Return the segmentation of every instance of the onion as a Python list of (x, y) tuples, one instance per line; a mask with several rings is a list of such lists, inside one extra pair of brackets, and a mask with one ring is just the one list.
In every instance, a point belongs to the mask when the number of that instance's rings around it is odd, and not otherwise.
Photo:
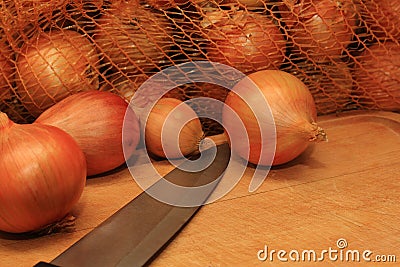
[[(228, 107), (232, 108), (242, 121), (248, 134), (249, 146), (232, 147), (233, 151), (253, 164), (265, 165), (269, 165), (268, 158), (261, 156), (268, 153), (267, 149), (271, 149), (267, 145), (270, 133), (264, 128), (260, 129), (263, 131), (262, 140), (259, 125), (267, 126), (271, 123), (267, 114), (258, 114), (260, 122), (258, 122), (252, 110), (256, 109), (263, 102), (257, 97), (256, 97), (251, 89), (255, 84), (264, 96), (270, 107), (276, 128), (276, 147), (275, 154), (272, 165), (278, 165), (286, 163), (292, 160), (304, 152), (311, 142), (317, 140), (326, 140), (325, 132), (316, 124), (316, 109), (312, 96), (306, 86), (301, 81), (291, 74), (282, 71), (274, 70), (263, 70), (248, 75), (248, 79), (244, 79), (237, 84), (228, 95), (225, 102)], [(223, 118), (223, 124), (228, 129), (235, 129), (234, 120), (226, 107), (224, 107)], [(244, 136), (234, 136), (242, 133), (239, 131), (231, 131), (232, 135), (231, 139), (242, 140)], [(248, 150), (249, 148), (249, 155), (247, 159)]]
[(31, 13), (46, 14), (50, 16), (52, 12), (56, 9), (61, 7), (67, 3), (67, 1), (65, 0), (55, 0), (51, 1), (45, 0), (16, 0), (12, 1), (5, 1), (8, 2), (12, 2), (13, 5), (14, 3), (16, 10), (17, 8), (19, 14), (23, 13), (27, 13), (25, 14)]
[(71, 0), (55, 15), (50, 22), (50, 24), (56, 24), (56, 27), (67, 29), (73, 29), (87, 36), (91, 36), (96, 26), (96, 20), (101, 14), (103, 10), (103, 5), (106, 5), (105, 1), (101, 0)]
[(69, 95), (82, 91), (86, 91), (92, 89), (97, 89), (99, 82), (98, 75), (95, 69), (98, 63), (98, 56), (94, 47), (85, 37), (76, 32), (67, 30), (54, 30), (48, 33), (43, 32), (37, 37), (33, 38), (22, 48), (22, 52), (17, 56), (17, 86), (16, 90), (22, 102), (27, 109), (33, 116), (37, 116), (46, 109)]
[(369, 108), (390, 111), (400, 111), (400, 94), (399, 81), (400, 73), (400, 45), (389, 41), (382, 44), (375, 44), (365, 50), (357, 59), (354, 69), (354, 77), (356, 85), (355, 100), (364, 107)]
[(0, 40), (0, 105), (3, 100), (8, 99), (11, 95), (11, 88), (12, 76), (14, 72), (13, 66), (12, 63), (13, 56), (13, 52), (10, 47), (6, 44), (5, 40)]
[(0, 165), (0, 230), (5, 232), (18, 233), (37, 231), (64, 218), (78, 201), (84, 189), (86, 178), (86, 167), (84, 155), (73, 138), (63, 131), (52, 126), (37, 124), (16, 124), (9, 120), (5, 113), (0, 113), (0, 148), (1, 152)]
[(222, 63), (233, 67), (245, 73), (253, 72), (264, 69), (278, 69), (283, 62), (286, 49), (286, 43), (283, 36), (278, 27), (267, 17), (260, 14), (248, 11), (238, 11), (232, 10), (228, 11), (222, 10), (206, 13), (201, 24), (204, 31), (204, 36), (209, 42), (206, 49), (207, 53), (207, 58), (211, 61)]
[(290, 0), (286, 0), (284, 5), (280, 5), (282, 20), (287, 26), (289, 35), (289, 39), (295, 47), (293, 52), (312, 60), (319, 62), (324, 62), (339, 58), (351, 42), (354, 30), (357, 25), (357, 10), (355, 4), (350, 0), (323, 0), (319, 1), (307, 0), (300, 0), (296, 1)]
[(359, 0), (362, 4), (363, 17), (366, 23), (367, 29), (368, 32), (373, 35), (373, 37), (383, 40), (387, 38), (394, 40), (400, 40), (400, 29), (399, 31), (400, 19), (399, 15), (400, 13), (400, 0)]
[(1, 14), (3, 23), (2, 27), (7, 34), (11, 37), (10, 40), (13, 44), (10, 45), (13, 47), (20, 47), (24, 42), (30, 38), (40, 30), (48, 29), (55, 24), (55, 22), (62, 18), (61, 9), (67, 4), (68, 0), (54, 0), (50, 1), (46, 0), (14, 0), (10, 1), (2, 1), (2, 10)]
[(224, 4), (231, 3), (237, 3), (246, 7), (264, 7), (265, 5), (269, 0), (224, 0), (223, 2)]
[[(140, 134), (138, 120), (134, 112), (129, 108), (127, 103), (121, 97), (109, 92), (92, 91), (76, 93), (64, 99), (44, 112), (37, 118), (36, 123), (46, 124), (55, 126), (70, 134), (77, 142), (86, 156), (87, 166), (87, 174), (90, 176), (103, 173), (112, 170), (125, 162), (124, 151), (125, 150), (126, 155), (131, 155), (138, 145)], [(122, 136), (123, 126), (130, 135), (123, 139), (127, 142), (122, 144)], [(125, 112), (127, 117), (125, 126), (124, 124)]]
[[(125, 76), (120, 73), (115, 73), (107, 77), (107, 81), (101, 86), (100, 91), (109, 91), (114, 92), (121, 96), (130, 103), (136, 92), (145, 81), (149, 78), (147, 74), (142, 74), (132, 75), (128, 77)], [(183, 101), (185, 97), (183, 91), (179, 88), (175, 88), (164, 94), (166, 95), (162, 97), (167, 97), (179, 99)], [(147, 96), (151, 95), (150, 91)]]
[(105, 55), (103, 59), (111, 67), (126, 73), (145, 73), (157, 68), (166, 61), (165, 54), (173, 46), (172, 33), (172, 29), (169, 22), (165, 16), (148, 9), (141, 6), (135, 1), (121, 1), (116, 2), (108, 8), (98, 20), (98, 26), (94, 34), (95, 40), (101, 53)]
[(318, 114), (327, 114), (345, 110), (351, 102), (351, 93), (353, 89), (353, 79), (349, 67), (345, 62), (337, 61), (330, 63), (324, 63), (314, 64), (308, 61), (303, 62), (298, 62), (286, 71), (292, 74), (301, 80), (307, 87), (313, 96), (317, 111)]
[(151, 6), (158, 9), (166, 9), (175, 8), (181, 5), (183, 5), (189, 2), (189, 0), (146, 0), (147, 3)]
[[(199, 149), (199, 145), (204, 135), (200, 121), (195, 112), (185, 103), (179, 100), (172, 98), (162, 98), (152, 108), (146, 121), (145, 128), (145, 143), (149, 152), (153, 155), (164, 158), (179, 158), (197, 152)], [(178, 136), (176, 133), (178, 130)]]

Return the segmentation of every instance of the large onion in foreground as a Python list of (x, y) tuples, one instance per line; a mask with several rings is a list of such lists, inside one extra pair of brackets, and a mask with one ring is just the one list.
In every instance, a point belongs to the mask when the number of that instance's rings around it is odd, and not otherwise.
[(64, 218), (78, 201), (84, 189), (86, 178), (86, 164), (84, 156), (78, 145), (71, 136), (56, 127), (38, 124), (17, 124), (8, 119), (6, 114), (0, 112), (0, 186), (1, 190), (0, 197), (0, 230), (13, 233), (20, 233), (39, 230)]
[(49, 32), (42, 32), (39, 36), (31, 38), (29, 42), (25, 44), (17, 58), (17, 86), (16, 90), (22, 102), (27, 109), (33, 116), (37, 116), (42, 112), (64, 98), (77, 92), (90, 90), (98, 88), (99, 82), (98, 74), (96, 68), (99, 59), (96, 50), (92, 43), (83, 36), (76, 32), (68, 30), (54, 30)]
[[(271, 143), (270, 129), (271, 123), (275, 124), (276, 130), (276, 146), (275, 155), (273, 159), (272, 165), (278, 165), (286, 163), (292, 160), (304, 152), (309, 145), (314, 141), (327, 139), (325, 133), (316, 123), (317, 114), (313, 98), (306, 86), (296, 77), (286, 72), (275, 70), (265, 70), (250, 74), (249, 76), (238, 83), (228, 95), (225, 102), (227, 106), (234, 110), (243, 123), (248, 134), (249, 148), (245, 145), (232, 147), (233, 151), (253, 164), (266, 165), (270, 165), (269, 158), (264, 156), (269, 154), (271, 147), (268, 143)], [(236, 140), (242, 140), (241, 143), (245, 143), (240, 130), (235, 131), (236, 124), (235, 120), (225, 107), (223, 114), (223, 125), (228, 129), (230, 129), (231, 139)], [(257, 106), (266, 104), (258, 95), (254, 93), (254, 83), (269, 104), (274, 122), (269, 119), (268, 114), (257, 114), (260, 120), (257, 120), (253, 110), (260, 110)], [(249, 150), (249, 157), (246, 156)]]

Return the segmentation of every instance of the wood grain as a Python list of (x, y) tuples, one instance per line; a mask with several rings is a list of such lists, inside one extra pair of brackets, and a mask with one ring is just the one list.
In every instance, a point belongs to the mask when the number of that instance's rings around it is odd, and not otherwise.
[[(231, 192), (215, 202), (205, 206), (150, 266), (270, 266), (281, 265), (292, 266), (292, 262), (281, 263), (276, 257), (272, 260), (259, 261), (256, 253), (267, 245), (269, 250), (313, 250), (320, 252), (325, 249), (338, 249), (336, 243), (339, 238), (345, 238), (349, 246), (342, 250), (372, 250), (372, 258), (379, 254), (396, 256), (400, 262), (400, 220), (398, 216), (400, 209), (400, 114), (381, 112), (357, 112), (319, 118), (320, 124), (327, 132), (330, 141), (315, 145), (291, 163), (271, 170), (261, 187), (253, 193), (247, 192), (254, 168), (248, 167), (241, 180)], [(141, 192), (126, 168), (113, 174), (88, 180), (83, 196), (73, 212), (77, 217), (76, 231), (27, 240), (11, 240), (0, 236), (0, 266), (31, 266), (40, 260), (49, 261), (59, 254)], [(332, 261), (327, 256), (323, 262), (299, 262), (297, 266), (352, 266), (356, 263)], [(162, 175), (173, 168), (166, 162), (158, 162), (154, 164)], [(356, 266), (378, 266), (377, 262), (368, 263), (362, 260)], [(395, 266), (395, 263), (381, 263), (382, 266)]]

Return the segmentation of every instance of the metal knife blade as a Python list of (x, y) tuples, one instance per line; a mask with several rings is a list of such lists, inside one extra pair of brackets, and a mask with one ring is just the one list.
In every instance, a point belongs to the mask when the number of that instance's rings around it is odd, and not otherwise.
[[(64, 267), (109, 266), (142, 266), (151, 262), (160, 250), (164, 248), (195, 214), (201, 206), (189, 207), (179, 207), (160, 202), (143, 191), (142, 193), (89, 233), (53, 260), (51, 264)], [(222, 175), (227, 167), (230, 157), (230, 150), (228, 144), (218, 145), (216, 155), (212, 163), (206, 168), (197, 172), (186, 171), (176, 168), (163, 178), (177, 185), (194, 187), (210, 183)], [(205, 203), (215, 186), (202, 195)], [(190, 192), (179, 197), (186, 198), (190, 197)], [(208, 151), (204, 150), (201, 154), (207, 156)]]

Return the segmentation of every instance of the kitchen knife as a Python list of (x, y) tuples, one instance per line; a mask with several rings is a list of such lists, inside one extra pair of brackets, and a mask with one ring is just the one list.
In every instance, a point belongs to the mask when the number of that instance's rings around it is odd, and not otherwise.
[[(130, 267), (146, 265), (153, 260), (162, 249), (168, 244), (196, 213), (202, 205), (187, 207), (174, 206), (157, 200), (148, 194), (146, 190), (78, 241), (48, 264), (40, 261), (37, 266), (60, 266), (64, 267), (107, 266)], [(202, 151), (202, 157), (213, 157), (212, 163), (202, 170), (193, 172), (189, 170), (190, 161), (186, 161), (166, 175), (164, 179), (174, 184), (187, 187), (197, 187), (211, 183), (214, 185), (202, 191), (201, 199), (204, 204), (222, 177), (230, 159), (230, 150), (228, 144), (217, 145), (216, 154), (212, 153), (212, 149)], [(175, 196), (177, 200), (191, 197), (191, 192), (187, 190), (181, 195)], [(148, 189), (149, 190), (165, 181), (161, 179)]]

